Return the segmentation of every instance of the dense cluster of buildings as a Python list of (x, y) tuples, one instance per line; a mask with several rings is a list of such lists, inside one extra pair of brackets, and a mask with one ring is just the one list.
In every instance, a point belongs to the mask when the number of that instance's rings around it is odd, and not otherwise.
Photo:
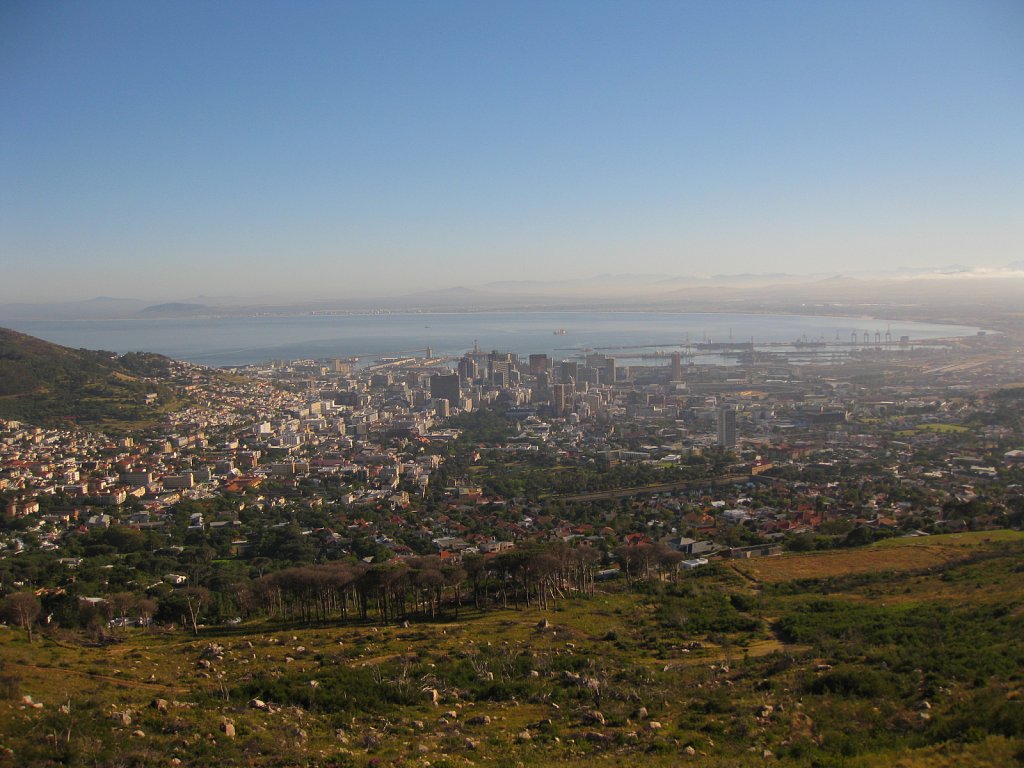
[[(621, 365), (612, 357), (595, 352), (557, 361), (544, 354), (472, 351), (456, 361), (427, 357), (386, 359), (361, 368), (344, 361), (294, 361), (221, 372), (178, 363), (171, 384), (193, 403), (167, 416), (159, 429), (115, 437), (73, 429), (0, 422), (0, 486), (6, 518), (24, 521), (1, 542), (8, 553), (24, 550), (27, 531), (43, 547), (56, 549), (67, 532), (119, 524), (148, 530), (164, 527), (181, 501), (234, 495), (257, 507), (291, 504), (300, 496), (307, 505), (329, 503), (348, 527), (355, 524), (400, 555), (408, 528), (443, 552), (492, 550), (526, 539), (667, 542), (688, 554), (707, 553), (710, 540), (735, 547), (814, 531), (838, 521), (890, 531), (996, 524), (1018, 497), (1024, 440), (1019, 423), (991, 417), (1000, 405), (984, 396), (1021, 373), (1004, 339), (966, 339), (954, 348), (918, 350), (915, 354), (876, 350), (837, 364), (804, 365), (752, 361), (733, 365), (695, 365), (676, 352), (655, 365)], [(658, 471), (704, 465), (703, 481), (592, 494), (563, 494), (575, 515), (553, 516), (542, 499), (485, 492), (487, 472), (502, 474), (501, 463), (541, 453), (563, 466), (608, 470), (635, 465)], [(508, 421), (508, 438), (476, 447), (485, 478), (453, 477), (439, 493), (446, 507), (421, 515), (424, 500), (459, 431), (446, 425), (450, 416), (482, 409), (497, 411)], [(237, 508), (227, 506), (214, 519), (190, 518), (191, 528), (232, 527), (245, 545)], [(366, 519), (346, 513), (363, 507), (395, 513)], [(950, 514), (981, 498), (970, 518)], [(588, 520), (579, 505), (601, 501)]]

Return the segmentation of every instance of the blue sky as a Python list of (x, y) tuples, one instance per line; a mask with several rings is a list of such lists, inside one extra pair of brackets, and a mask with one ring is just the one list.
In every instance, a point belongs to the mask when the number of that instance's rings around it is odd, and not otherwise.
[(1015, 0), (899, 2), (372, 2), (236, 3), (40, 2), (8, 0), (0, 5), (0, 230), (0, 301), (60, 299), (107, 295), (152, 298), (260, 294), (377, 295), (505, 279), (544, 279), (619, 272), (673, 274), (844, 271), (945, 265), (998, 266), (1024, 258), (1024, 5)]

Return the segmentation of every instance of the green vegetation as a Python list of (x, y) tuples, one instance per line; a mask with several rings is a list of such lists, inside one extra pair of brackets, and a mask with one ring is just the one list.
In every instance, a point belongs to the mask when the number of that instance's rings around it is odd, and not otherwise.
[[(447, 765), (544, 766), (548, 765), (761, 766), (765, 761), (790, 766), (1007, 766), (1024, 756), (1024, 585), (1021, 536), (990, 531), (988, 541), (973, 535), (933, 537), (927, 546), (947, 550), (942, 567), (753, 581), (724, 562), (666, 579), (652, 554), (648, 579), (636, 568), (632, 589), (622, 580), (564, 600), (553, 590), (544, 609), (537, 599), (500, 602), (500, 582), (545, 553), (522, 556), (493, 571), (478, 608), (469, 589), (456, 619), (457, 595), (428, 575), (437, 563), (425, 559), (402, 574), (408, 604), (360, 617), (356, 591), (348, 618), (315, 604), (339, 605), (323, 579), (331, 574), (342, 591), (358, 573), (307, 568), (276, 572), (277, 603), (293, 606), (230, 626), (172, 629), (165, 627), (71, 630), (58, 615), (32, 637), (16, 627), (0, 633), (0, 745), (13, 765), (146, 765), (176, 758), (184, 765)], [(831, 561), (831, 552), (771, 558), (803, 575), (814, 558)], [(886, 542), (875, 548), (899, 554), (925, 545)]]
[(0, 327), (0, 418), (23, 420), (39, 424), (50, 424), (68, 421), (112, 426), (137, 424), (153, 417), (157, 409), (146, 403), (146, 394), (155, 393), (162, 409), (170, 409), (178, 404), (177, 395), (165, 382), (170, 373), (171, 361), (162, 356), (145, 353), (131, 353), (119, 356), (109, 352), (66, 348)]

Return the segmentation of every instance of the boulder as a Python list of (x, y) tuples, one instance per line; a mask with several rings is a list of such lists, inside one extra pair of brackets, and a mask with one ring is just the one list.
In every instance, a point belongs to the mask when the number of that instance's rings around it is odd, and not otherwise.
[(586, 713), (583, 718), (585, 722), (598, 724), (599, 725), (604, 726), (606, 722), (605, 718), (601, 712), (596, 710), (594, 710)]
[(130, 713), (126, 711), (120, 712), (115, 712), (111, 716), (115, 723), (123, 727), (129, 727), (132, 723), (132, 719)]

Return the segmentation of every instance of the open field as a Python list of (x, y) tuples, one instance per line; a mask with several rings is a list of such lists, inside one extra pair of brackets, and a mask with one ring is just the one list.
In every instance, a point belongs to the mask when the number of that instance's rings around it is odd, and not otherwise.
[(997, 547), (1002, 543), (1024, 542), (1024, 533), (1011, 531), (986, 531), (921, 537), (888, 539), (863, 548), (788, 554), (772, 557), (730, 561), (730, 566), (743, 575), (754, 580), (767, 583), (802, 579), (818, 579), (857, 574), (916, 571), (942, 566)]

